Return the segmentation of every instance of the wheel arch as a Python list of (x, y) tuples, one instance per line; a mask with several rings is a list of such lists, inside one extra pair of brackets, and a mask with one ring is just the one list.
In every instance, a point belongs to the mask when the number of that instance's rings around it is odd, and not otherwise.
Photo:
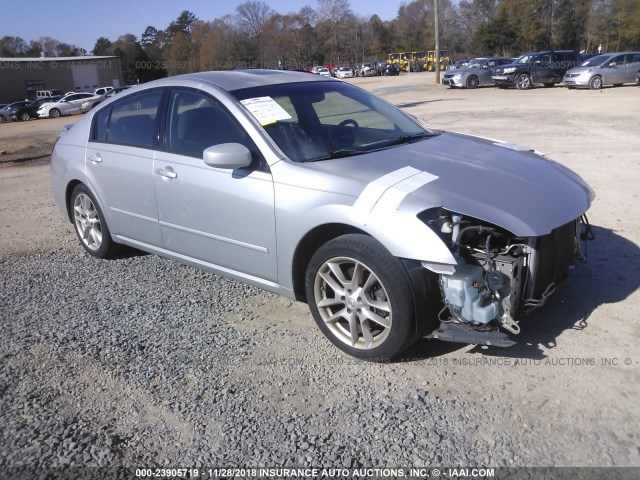
[(320, 246), (337, 237), (348, 234), (361, 234), (370, 236), (369, 233), (351, 225), (340, 223), (329, 223), (316, 226), (305, 234), (299, 242), (295, 249), (292, 266), (292, 278), (293, 288), (296, 300), (306, 303), (305, 286), (305, 275), (307, 267), (312, 256)]
[(84, 183), (77, 179), (72, 179), (67, 185), (65, 192), (65, 206), (68, 218), (70, 223), (74, 223), (71, 206), (71, 197), (74, 190), (77, 186)]
[[(410, 286), (413, 299), (414, 321), (414, 334), (419, 336), (429, 333), (437, 327), (437, 314), (441, 306), (441, 300), (433, 297), (433, 292), (437, 291), (438, 280), (437, 275), (423, 268), (420, 261), (398, 257), (404, 274)], [(385, 245), (368, 232), (348, 224), (336, 223), (330, 223), (317, 226), (311, 230), (301, 239), (295, 251), (292, 269), (292, 277), (295, 299), (308, 304), (305, 292), (305, 278), (307, 267), (312, 256), (318, 248), (329, 241), (346, 234), (360, 234), (368, 236), (380, 243), (382, 247), (386, 249)]]

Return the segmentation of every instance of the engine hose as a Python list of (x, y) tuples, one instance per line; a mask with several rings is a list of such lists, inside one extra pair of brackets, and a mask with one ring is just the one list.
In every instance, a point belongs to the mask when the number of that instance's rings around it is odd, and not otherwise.
[(459, 249), (460, 244), (460, 240), (464, 234), (469, 232), (474, 231), (479, 234), (485, 233), (495, 234), (499, 235), (500, 233), (495, 229), (491, 227), (487, 227), (480, 225), (476, 226), (470, 226), (462, 228), (459, 232), (457, 237), (453, 243), (452, 250), (455, 251)]

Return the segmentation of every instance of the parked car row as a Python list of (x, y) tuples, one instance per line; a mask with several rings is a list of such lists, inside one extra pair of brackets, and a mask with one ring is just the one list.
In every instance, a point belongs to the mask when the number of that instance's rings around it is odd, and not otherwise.
[(87, 112), (106, 99), (128, 88), (99, 87), (93, 93), (83, 92), (68, 92), (64, 94), (59, 90), (48, 90), (38, 91), (35, 100), (23, 100), (0, 106), (0, 124), (9, 121), (25, 121), (37, 118), (56, 118), (65, 115), (70, 115)]
[(450, 87), (471, 88), (486, 85), (495, 85), (501, 88), (515, 87), (520, 90), (531, 89), (538, 83), (550, 88), (559, 83), (568, 88), (583, 88), (598, 89), (605, 85), (619, 86), (624, 84), (637, 82), (640, 74), (640, 52), (622, 52), (593, 56), (587, 59), (577, 52), (566, 50), (562, 51), (546, 51), (526, 54), (514, 60), (507, 58), (488, 58), (482, 57), (469, 60), (460, 67), (447, 71), (443, 77), (442, 84)]
[(342, 79), (346, 78), (361, 77), (384, 76), (392, 76), (399, 75), (400, 71), (396, 64), (385, 62), (372, 62), (368, 63), (359, 64), (354, 68), (346, 66), (333, 65), (325, 66), (315, 66), (307, 69), (308, 72), (324, 76), (329, 76)]

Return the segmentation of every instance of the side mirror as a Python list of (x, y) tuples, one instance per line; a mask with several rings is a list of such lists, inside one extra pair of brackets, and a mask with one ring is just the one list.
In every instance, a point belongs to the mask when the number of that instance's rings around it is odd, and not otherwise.
[(249, 166), (252, 162), (251, 152), (243, 145), (236, 143), (226, 143), (210, 147), (204, 150), (203, 155), (203, 159), (206, 164), (212, 167), (226, 169), (237, 169)]

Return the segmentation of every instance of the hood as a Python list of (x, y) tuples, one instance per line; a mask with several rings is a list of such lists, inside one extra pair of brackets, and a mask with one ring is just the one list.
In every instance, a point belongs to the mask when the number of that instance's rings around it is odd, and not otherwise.
[(575, 67), (567, 71), (566, 74), (578, 74), (592, 70), (598, 69), (600, 67), (596, 65), (593, 66), (585, 66)]
[(514, 63), (509, 63), (511, 64), (500, 65), (499, 67), (495, 67), (493, 70), (496, 72), (501, 72), (508, 68), (521, 68), (522, 64)]
[(461, 67), (449, 71), (448, 73), (447, 71), (447, 75), (459, 74), (474, 73), (482, 69), (479, 68)]
[(297, 176), (296, 183), (308, 183), (305, 188), (318, 189), (318, 185), (330, 185), (332, 191), (358, 197), (368, 184), (391, 172), (408, 167), (433, 175), (436, 179), (414, 190), (406, 196), (398, 208), (417, 213), (429, 208), (440, 207), (489, 222), (504, 228), (519, 236), (540, 236), (548, 233), (553, 229), (577, 218), (586, 211), (595, 195), (592, 189), (576, 174), (567, 168), (521, 147), (466, 135), (445, 132), (432, 138), (363, 155), (306, 164), (302, 166), (324, 175), (320, 177), (310, 172)]

